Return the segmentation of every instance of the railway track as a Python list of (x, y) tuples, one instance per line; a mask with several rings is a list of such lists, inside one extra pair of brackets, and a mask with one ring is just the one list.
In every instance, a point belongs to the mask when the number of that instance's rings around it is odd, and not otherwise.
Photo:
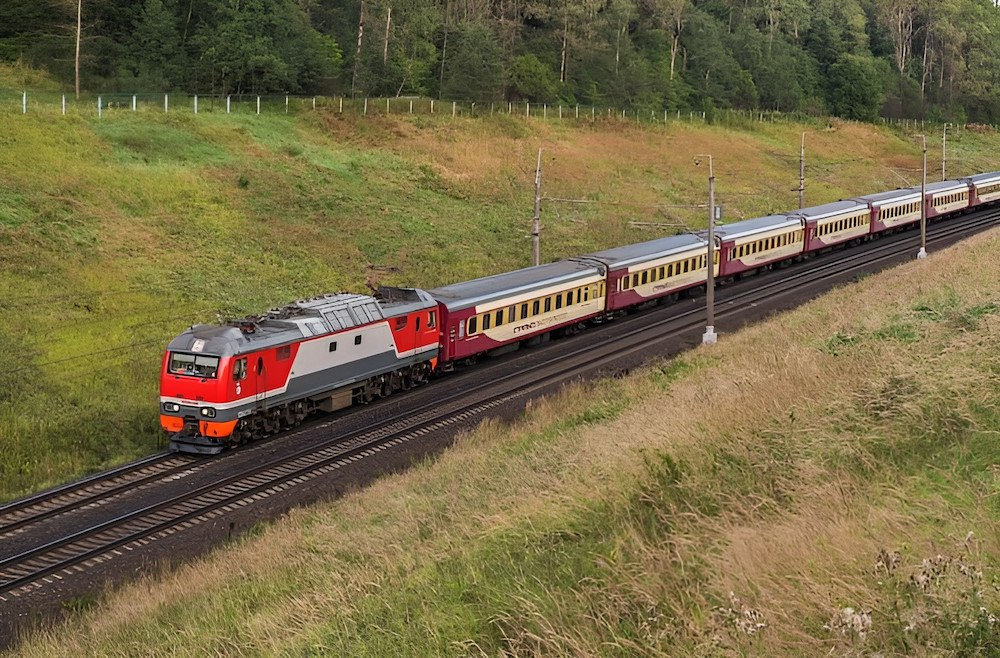
[(185, 455), (174, 455), (164, 452), (140, 459), (110, 470), (95, 474), (84, 479), (62, 485), (0, 506), (0, 538), (38, 522), (83, 507), (100, 505), (121, 494), (194, 468), (198, 460)]
[[(0, 601), (23, 595), (33, 589), (177, 532), (320, 477), (432, 432), (473, 421), (509, 403), (538, 394), (631, 357), (646, 354), (661, 341), (700, 329), (704, 323), (704, 310), (699, 305), (665, 317), (636, 316), (612, 325), (621, 330), (582, 344), (527, 371), (518, 371), (494, 378), (482, 377), (479, 381), (416, 406), (401, 410), (379, 427), (329, 439), (252, 466), (227, 477), (95, 525), (0, 561)], [(722, 320), (733, 318), (751, 306), (786, 295), (814, 282), (846, 280), (860, 271), (870, 271), (899, 260), (904, 250), (916, 252), (916, 237), (910, 232), (886, 237), (869, 244), (867, 248), (814, 259), (802, 267), (789, 267), (782, 276), (761, 280), (759, 285), (720, 298), (716, 316)], [(927, 244), (940, 245), (958, 240), (1000, 223), (1000, 209), (994, 209), (931, 225)], [(144, 469), (138, 462), (120, 476), (157, 477), (136, 475)], [(123, 482), (109, 486), (120, 487), (132, 486)]]

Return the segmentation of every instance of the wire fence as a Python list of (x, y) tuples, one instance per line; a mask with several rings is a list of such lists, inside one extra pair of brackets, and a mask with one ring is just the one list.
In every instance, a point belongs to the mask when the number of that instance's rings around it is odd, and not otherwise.
[(827, 118), (769, 110), (718, 109), (709, 111), (695, 110), (668, 110), (645, 108), (627, 108), (576, 104), (487, 101), (483, 102), (440, 100), (422, 97), (366, 97), (238, 94), (228, 95), (169, 93), (151, 93), (131, 94), (119, 93), (74, 95), (51, 91), (0, 89), (0, 115), (31, 114), (48, 116), (71, 115), (104, 118), (130, 113), (167, 113), (256, 115), (297, 114), (314, 110), (359, 116), (382, 117), (396, 115), (420, 115), (470, 118), (500, 115), (558, 121), (609, 121), (660, 124), (675, 122), (737, 124), (756, 123), (809, 123), (826, 122)]
[[(101, 119), (148, 113), (201, 115), (205, 114), (250, 116), (320, 112), (373, 118), (404, 115), (418, 115), (457, 118), (478, 118), (500, 115), (545, 121), (664, 125), (678, 123), (718, 124), (725, 127), (750, 129), (768, 123), (792, 124), (824, 128), (833, 122), (846, 120), (795, 112), (784, 112), (773, 110), (714, 109), (709, 111), (620, 108), (603, 106), (491, 101), (481, 102), (441, 100), (422, 97), (368, 97), (234, 94), (228, 95), (169, 93), (140, 93), (83, 94), (78, 100), (73, 94), (40, 90), (17, 90), (0, 88), (0, 117), (16, 115), (95, 117)], [(963, 132), (996, 132), (999, 127), (988, 124), (964, 124), (916, 119), (879, 118), (882, 124), (909, 135), (950, 131), (947, 138), (960, 138)]]

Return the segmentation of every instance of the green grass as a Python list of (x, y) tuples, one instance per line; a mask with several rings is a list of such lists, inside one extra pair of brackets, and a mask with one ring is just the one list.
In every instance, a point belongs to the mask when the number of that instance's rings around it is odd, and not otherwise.
[[(162, 439), (157, 428), (157, 371), (163, 345), (191, 323), (252, 312), (307, 295), (336, 290), (364, 290), (367, 280), (428, 287), (528, 265), (534, 149), (545, 146), (545, 194), (550, 197), (599, 199), (600, 204), (545, 203), (543, 251), (546, 260), (656, 237), (681, 224), (700, 226), (705, 173), (691, 165), (692, 153), (715, 150), (727, 218), (734, 220), (794, 206), (789, 186), (800, 130), (813, 130), (810, 201), (819, 202), (897, 185), (896, 176), (874, 161), (876, 153), (903, 167), (917, 158), (912, 139), (888, 130), (845, 124), (829, 130), (820, 125), (753, 124), (735, 128), (678, 125), (644, 128), (612, 122), (549, 124), (503, 116), (472, 120), (438, 116), (363, 118), (320, 112), (253, 114), (192, 113), (180, 105), (165, 115), (150, 106), (137, 113), (109, 109), (101, 119), (86, 105), (60, 117), (49, 88), (26, 117), (4, 106), (0, 154), (0, 374), (0, 500), (156, 450)], [(971, 171), (989, 161), (998, 141), (994, 136), (965, 133), (952, 137), (955, 167)], [(0, 68), (0, 86), (45, 88), (24, 69)], [(666, 224), (651, 231), (630, 226), (634, 219)], [(965, 320), (975, 322), (994, 311), (980, 308)], [(904, 327), (897, 327), (893, 340), (910, 340)], [(693, 207), (653, 209), (663, 203)]]

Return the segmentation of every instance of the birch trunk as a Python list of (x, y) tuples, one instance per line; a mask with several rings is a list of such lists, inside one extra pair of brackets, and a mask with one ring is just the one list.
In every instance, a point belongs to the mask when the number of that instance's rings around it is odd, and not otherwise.
[(76, 41), (75, 46), (75, 96), (78, 101), (80, 98), (80, 56), (81, 44), (82, 22), (82, 0), (78, 0), (77, 15)]
[(364, 0), (361, 1), (359, 13), (358, 35), (352, 75), (351, 94), (353, 98), (356, 94), (356, 85), (358, 70), (362, 47), (363, 39), (365, 11), (365, 7)]
[(925, 27), (925, 35), (923, 51), (921, 83), (921, 102), (925, 103), (925, 94), (927, 82), (929, 75), (929, 70), (928, 66), (929, 60), (930, 25)]
[(670, 72), (670, 80), (673, 80), (675, 76), (675, 70), (676, 58), (679, 47), (680, 34), (675, 34), (672, 42), (671, 49)]
[(565, 84), (567, 69), (567, 52), (568, 30), (568, 19), (564, 24), (564, 28), (562, 40), (561, 65), (560, 70), (560, 81)]
[(385, 35), (384, 41), (383, 64), (387, 63), (388, 49), (390, 31), (392, 8), (389, 4), (387, 12), (387, 17)]
[(619, 74), (620, 56), (620, 47), (621, 37), (624, 31), (625, 27), (619, 27), (616, 33), (616, 42), (615, 65), (615, 74), (616, 78)]

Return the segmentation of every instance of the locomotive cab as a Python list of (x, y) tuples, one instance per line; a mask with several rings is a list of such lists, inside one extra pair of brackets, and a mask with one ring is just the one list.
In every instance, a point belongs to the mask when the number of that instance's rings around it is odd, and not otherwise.
[(238, 419), (229, 417), (231, 404), (237, 389), (241, 389), (246, 375), (246, 359), (232, 358), (227, 331), (219, 332), (217, 327), (194, 327), (171, 343), (164, 356), (161, 373), (161, 398), (160, 425), (170, 436), (171, 443), (194, 441), (198, 446), (197, 452), (213, 454), (221, 451), (225, 440), (232, 434)]

